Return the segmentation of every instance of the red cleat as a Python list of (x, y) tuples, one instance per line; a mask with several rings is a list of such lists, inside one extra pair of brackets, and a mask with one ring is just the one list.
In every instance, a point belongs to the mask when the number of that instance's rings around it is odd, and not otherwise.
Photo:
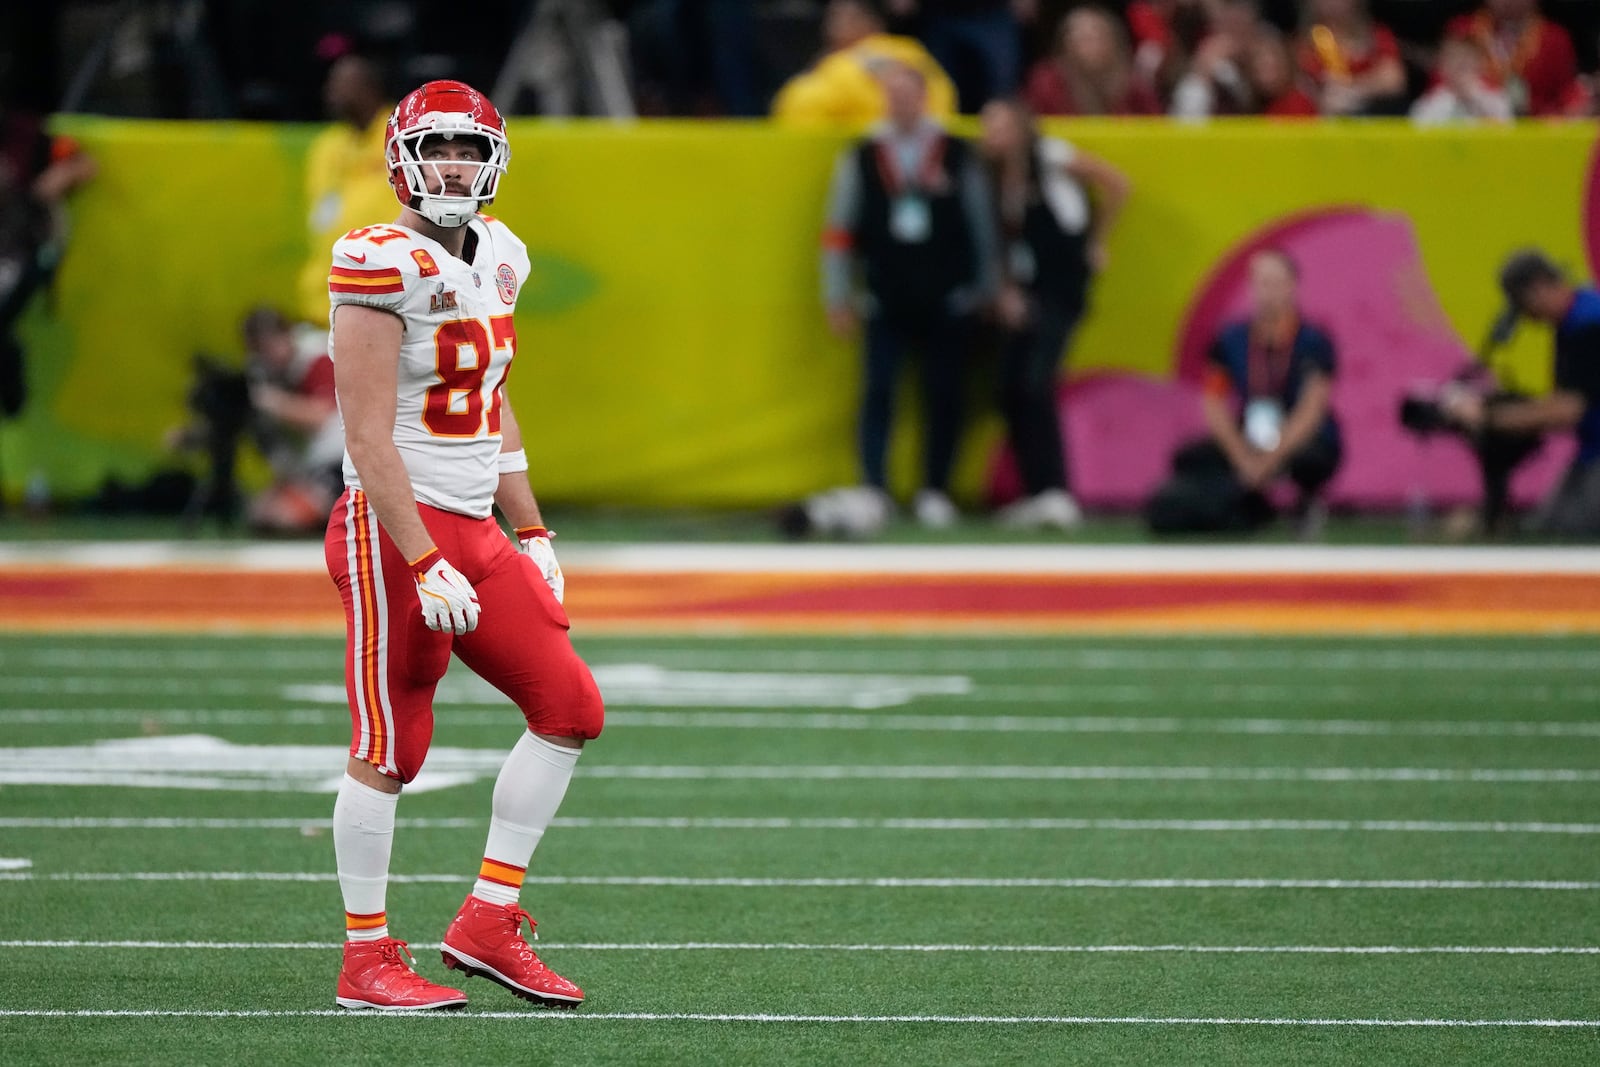
[(547, 968), (521, 935), (521, 923), (526, 920), (531, 931), (537, 926), (529, 914), (516, 905), (496, 905), (469, 895), (445, 934), (441, 948), (443, 961), (447, 968), (462, 971), (467, 977), (478, 976), (488, 978), (525, 1000), (550, 1007), (573, 1008), (582, 1003), (585, 994), (579, 987)]
[(412, 957), (405, 942), (394, 938), (385, 938), (374, 941), (347, 941), (344, 945), (343, 965), (338, 979), (336, 1003), (346, 1008), (399, 1012), (463, 1008), (467, 1002), (467, 996), (460, 991), (436, 984), (419, 975), (400, 956)]

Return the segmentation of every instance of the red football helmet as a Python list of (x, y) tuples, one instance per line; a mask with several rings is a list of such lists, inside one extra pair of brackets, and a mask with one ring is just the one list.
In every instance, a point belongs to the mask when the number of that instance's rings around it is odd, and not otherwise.
[[(486, 97), (461, 81), (430, 81), (401, 99), (388, 121), (385, 154), (392, 187), (401, 203), (443, 227), (456, 227), (466, 224), (481, 207), (491, 203), (511, 155), (502, 116)], [(423, 160), (421, 150), (422, 141), (433, 134), (450, 140), (460, 135), (480, 141), (483, 158), (467, 196), (429, 193), (425, 179), (425, 168), (436, 165)]]

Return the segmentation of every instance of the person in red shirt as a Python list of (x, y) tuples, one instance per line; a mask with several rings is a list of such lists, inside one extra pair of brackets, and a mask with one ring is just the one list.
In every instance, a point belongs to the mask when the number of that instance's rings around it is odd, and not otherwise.
[(273, 483), (250, 501), (247, 518), (252, 529), (265, 534), (320, 533), (328, 512), (342, 485), (343, 434), (337, 411), (333, 361), (328, 357), (325, 333), (295, 327), (276, 309), (264, 307), (251, 311), (241, 328), (246, 345), (252, 435), (273, 469)]
[(1131, 0), (1126, 7), (1125, 18), (1132, 37), (1134, 63), (1139, 76), (1156, 89), (1160, 97), (1166, 98), (1182, 77), (1197, 47), (1214, 29), (1210, 0)]
[(1317, 117), (1320, 113), (1317, 103), (1299, 84), (1299, 73), (1287, 39), (1275, 30), (1263, 30), (1254, 37), (1245, 59), (1245, 74), (1257, 114), (1270, 117), (1296, 119)]
[(1262, 33), (1275, 31), (1261, 17), (1259, 0), (1211, 0), (1211, 30), (1193, 51), (1188, 69), (1176, 84), (1170, 96), (1169, 114), (1175, 117), (1193, 119), (1215, 115), (1248, 114), (1255, 109), (1247, 68), (1249, 55), (1255, 38)]
[(1540, 16), (1537, 0), (1488, 0), (1478, 12), (1453, 19), (1446, 27), (1446, 37), (1475, 41), (1488, 58), (1488, 77), (1507, 90), (1519, 115), (1546, 116), (1570, 113), (1582, 97), (1573, 42), (1564, 28)]
[(1404, 95), (1406, 78), (1398, 41), (1392, 31), (1371, 19), (1366, 0), (1312, 0), (1307, 9), (1308, 20), (1299, 45), (1299, 64), (1314, 84), (1319, 105), (1324, 114), (1344, 116), (1369, 112)]
[(1024, 97), (1031, 110), (1038, 115), (1152, 115), (1162, 113), (1160, 102), (1147, 82), (1138, 75), (1132, 60), (1126, 33), (1120, 21), (1108, 10), (1094, 5), (1074, 9), (1063, 18), (1058, 34), (1057, 53), (1036, 63), (1029, 74)]

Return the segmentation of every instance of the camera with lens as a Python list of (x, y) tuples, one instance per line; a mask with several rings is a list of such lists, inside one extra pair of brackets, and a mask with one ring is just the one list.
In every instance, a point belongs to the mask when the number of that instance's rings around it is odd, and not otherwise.
[(1452, 398), (1467, 393), (1482, 394), (1484, 406), (1491, 406), (1509, 397), (1509, 394), (1486, 392), (1470, 383), (1485, 375), (1480, 369), (1474, 368), (1438, 386), (1420, 387), (1401, 397), (1398, 413), (1399, 421), (1405, 429), (1424, 437), (1443, 432), (1467, 433), (1466, 428), (1452, 418), (1448, 412)]
[(245, 374), (227, 365), (213, 356), (201, 352), (193, 358), (194, 374), (187, 397), (187, 407), (205, 422), (207, 436), (213, 440), (221, 438), (237, 438), (249, 424), (251, 417), (251, 405), (248, 380)]

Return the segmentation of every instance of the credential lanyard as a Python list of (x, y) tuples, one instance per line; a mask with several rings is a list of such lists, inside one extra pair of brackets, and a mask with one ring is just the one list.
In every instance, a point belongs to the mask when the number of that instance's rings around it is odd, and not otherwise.
[(1298, 315), (1291, 315), (1279, 327), (1270, 329), (1251, 324), (1246, 371), (1247, 398), (1268, 397), (1279, 401), (1287, 383), (1292, 363), (1293, 344), (1299, 329)]

